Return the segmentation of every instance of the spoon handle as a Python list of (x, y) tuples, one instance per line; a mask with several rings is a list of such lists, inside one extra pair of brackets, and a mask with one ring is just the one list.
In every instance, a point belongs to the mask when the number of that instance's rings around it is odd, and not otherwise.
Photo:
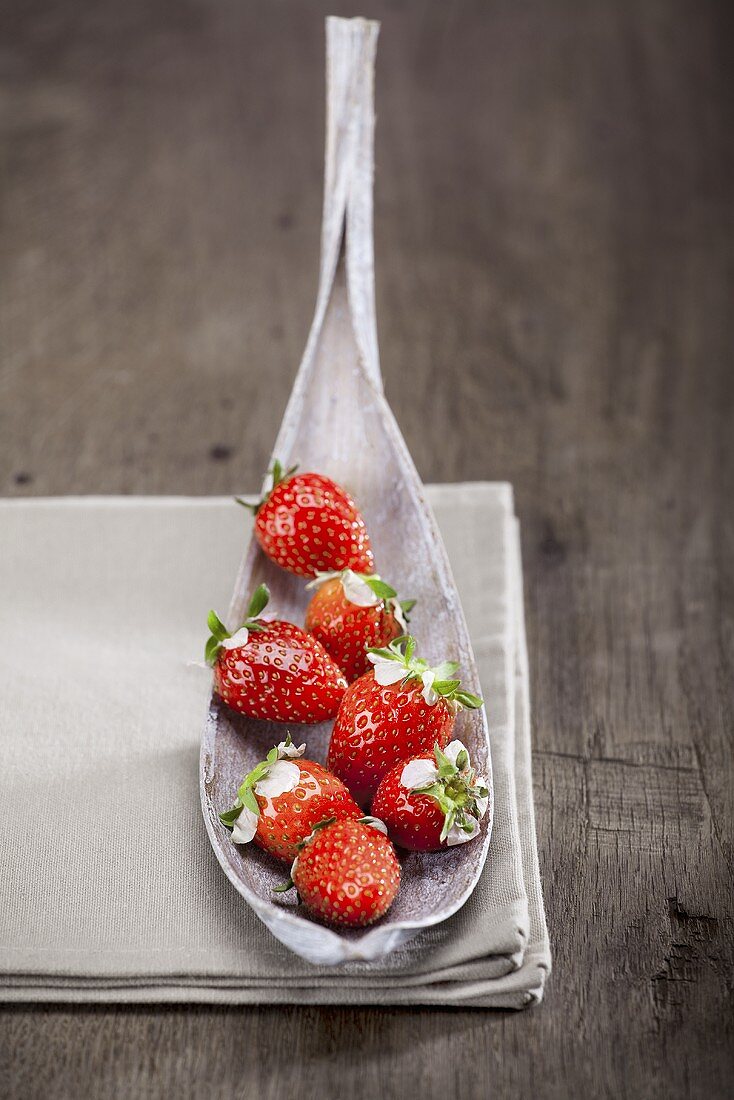
[(327, 54), (327, 95), (325, 177), (322, 225), (319, 294), (309, 345), (317, 341), (331, 294), (343, 244), (345, 253), (350, 314), (360, 357), (373, 385), (382, 390), (375, 312), (373, 222), (374, 127), (374, 69), (379, 23), (360, 18), (348, 19), (329, 17), (326, 22)]

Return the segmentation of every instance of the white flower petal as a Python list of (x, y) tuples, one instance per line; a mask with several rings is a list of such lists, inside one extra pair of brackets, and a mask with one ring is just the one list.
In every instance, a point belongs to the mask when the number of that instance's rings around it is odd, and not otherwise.
[(406, 764), (401, 773), (400, 782), (403, 787), (410, 790), (427, 786), (438, 779), (438, 770), (435, 764), (429, 759), (417, 759)]
[(465, 843), (473, 839), (479, 831), (480, 827), (479, 822), (473, 817), (466, 818), (472, 826), (472, 832), (466, 832), (457, 825), (453, 825), (446, 839), (447, 846), (454, 846)]
[(284, 740), (279, 743), (277, 747), (278, 759), (291, 759), (303, 756), (306, 748), (305, 742), (299, 746), (295, 746), (292, 742), (289, 744)]
[(246, 844), (252, 840), (256, 832), (259, 818), (256, 814), (247, 807), (243, 807), (242, 811), (233, 824), (232, 835), (232, 842), (237, 843)]
[(232, 650), (246, 646), (249, 636), (248, 628), (243, 626), (230, 637), (225, 639), (220, 643), (223, 648), (227, 650)]
[(456, 739), (451, 741), (443, 751), (446, 756), (455, 766), (458, 757), (462, 751), (466, 751), (468, 757), (468, 751), (464, 745), (460, 740)]
[(256, 784), (254, 789), (256, 794), (268, 798), (273, 798), (293, 790), (298, 784), (300, 777), (300, 770), (298, 765), (286, 760), (278, 760), (269, 767), (267, 772)]
[(422, 674), (422, 679), (424, 686), (422, 693), (424, 699), (428, 706), (433, 706), (438, 701), (439, 695), (434, 691), (432, 686), (435, 679), (435, 672), (428, 670)]
[[(477, 798), (476, 801), (477, 808), (482, 818), (485, 816), (488, 808), (489, 798)], [(474, 781), (474, 785), (478, 787), (483, 787), (488, 789), (488, 784), (486, 779), (481, 776), (477, 776)]]
[(389, 601), (391, 610), (396, 621), (404, 634), (408, 634), (408, 624), (404, 613), (399, 601), (396, 598)]
[(380, 603), (380, 598), (371, 588), (364, 579), (351, 570), (345, 570), (342, 575), (341, 582), (344, 593), (348, 601), (358, 606), (363, 607), (375, 606)]
[(374, 667), (375, 680), (382, 686), (392, 685), (405, 677), (407, 670), (402, 662), (390, 660), (374, 654), (368, 654), (368, 659), (373, 663)]
[(319, 587), (323, 584), (332, 579), (339, 578), (341, 577), (341, 571), (316, 571), (314, 578), (305, 585), (306, 589), (310, 589)]

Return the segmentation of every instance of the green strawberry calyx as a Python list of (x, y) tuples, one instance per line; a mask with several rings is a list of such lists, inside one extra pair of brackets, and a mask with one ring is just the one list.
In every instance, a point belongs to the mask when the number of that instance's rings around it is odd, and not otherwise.
[(269, 799), (294, 790), (300, 780), (300, 768), (292, 761), (302, 756), (306, 748), (305, 744), (294, 746), (289, 732), (285, 739), (271, 749), (264, 760), (257, 764), (243, 780), (232, 807), (219, 815), (220, 821), (231, 830), (233, 843), (247, 843), (252, 840), (257, 830), (260, 808), (258, 797)]
[(382, 603), (391, 611), (402, 630), (407, 630), (408, 614), (417, 602), (413, 599), (399, 600), (395, 589), (381, 578), (378, 574), (359, 573), (348, 568), (338, 571), (317, 571), (315, 578), (306, 585), (307, 589), (318, 587), (332, 579), (339, 579), (346, 599), (351, 603), (360, 607), (374, 607)]
[[(299, 854), (309, 842), (316, 836), (318, 832), (333, 824), (337, 819), (334, 815), (315, 824), (309, 834), (295, 846)], [(298, 854), (292, 864), (289, 879), (285, 882), (273, 888), (273, 892), (278, 893), (284, 893), (295, 887), (294, 877), (298, 862)]]
[(267, 627), (261, 622), (257, 621), (269, 600), (270, 594), (268, 587), (261, 583), (252, 595), (245, 620), (235, 632), (229, 632), (213, 610), (208, 613), (207, 623), (210, 633), (205, 646), (205, 660), (211, 667), (215, 664), (222, 650), (232, 650), (241, 648), (247, 644), (250, 633), (264, 631)]
[(400, 780), (401, 785), (415, 794), (427, 795), (437, 801), (444, 815), (444, 821), (439, 840), (451, 846), (464, 843), (474, 838), (479, 831), (481, 820), (487, 812), (489, 801), (488, 781), (477, 775), (471, 765), (468, 751), (460, 740), (454, 740), (442, 751), (437, 743), (434, 748), (435, 763), (427, 758), (417, 758), (406, 763), (401, 773)]
[[(332, 816), (321, 821), (314, 825), (310, 834), (296, 845), (299, 854), (309, 842), (322, 830), (337, 821), (336, 817)], [(273, 888), (274, 893), (285, 893), (295, 886), (294, 878), (298, 862), (298, 854), (291, 867), (289, 879), (285, 882)], [(381, 819), (368, 815), (356, 819), (361, 823), (369, 826), (387, 835), (387, 827)]]
[(371, 648), (367, 650), (367, 657), (374, 667), (375, 680), (383, 687), (398, 683), (404, 684), (414, 680), (423, 681), (422, 695), (427, 705), (432, 706), (441, 698), (459, 707), (477, 709), (483, 705), (483, 700), (479, 697), (461, 689), (461, 682), (453, 677), (459, 667), (456, 662), (446, 661), (432, 667), (423, 659), (415, 656), (416, 641), (412, 636), (404, 635), (392, 641), (386, 648)]
[(272, 479), (272, 483), (270, 487), (264, 494), (260, 500), (254, 503), (239, 497), (234, 498), (236, 503), (249, 510), (256, 515), (269, 498), (274, 489), (282, 482), (293, 476), (298, 468), (297, 464), (284, 469), (279, 460), (275, 459), (268, 472)]

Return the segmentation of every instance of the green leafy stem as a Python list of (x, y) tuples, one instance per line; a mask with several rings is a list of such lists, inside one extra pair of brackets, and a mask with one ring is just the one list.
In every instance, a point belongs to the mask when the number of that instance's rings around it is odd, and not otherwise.
[[(260, 811), (254, 789), (256, 785), (268, 772), (271, 766), (277, 762), (279, 758), (278, 746), (274, 746), (268, 753), (265, 760), (257, 764), (245, 777), (238, 790), (236, 799), (232, 807), (218, 816), (225, 826), (231, 829), (245, 806), (258, 816)], [(290, 733), (287, 733), (284, 744), (286, 749), (290, 747), (292, 743)]]
[(383, 659), (399, 663), (405, 668), (405, 674), (400, 683), (404, 684), (412, 680), (421, 680), (425, 672), (432, 672), (434, 676), (432, 687), (435, 692), (446, 700), (455, 702), (466, 709), (477, 709), (483, 705), (482, 698), (461, 689), (461, 681), (453, 677), (459, 666), (457, 662), (445, 661), (435, 666), (430, 666), (426, 660), (415, 656), (416, 642), (414, 636), (404, 635), (393, 640), (386, 648), (369, 648), (367, 652)]
[[(222, 642), (232, 637), (235, 632), (229, 632), (214, 611), (210, 610), (207, 619), (207, 623), (210, 633), (205, 646), (205, 660), (211, 667), (215, 664), (222, 649)], [(246, 618), (239, 628), (245, 627), (251, 632), (260, 632), (267, 629), (266, 625), (256, 621), (268, 603), (270, 596), (269, 588), (263, 583), (254, 591), (249, 604)]]
[(249, 502), (240, 497), (234, 497), (236, 503), (249, 510), (255, 515), (266, 502), (270, 495), (277, 485), (291, 477), (296, 472), (298, 468), (297, 464), (284, 469), (279, 460), (275, 459), (272, 466), (268, 472), (272, 478), (272, 484), (270, 488), (263, 497), (256, 503)]
[(437, 779), (423, 787), (413, 789), (411, 793), (427, 795), (434, 798), (445, 816), (440, 838), (444, 842), (454, 825), (469, 834), (474, 833), (475, 823), (481, 816), (477, 803), (477, 799), (486, 799), (489, 795), (488, 789), (482, 784), (477, 784), (475, 773), (471, 767), (468, 753), (465, 748), (459, 753), (455, 763), (443, 753), (436, 742), (434, 752), (438, 774)]

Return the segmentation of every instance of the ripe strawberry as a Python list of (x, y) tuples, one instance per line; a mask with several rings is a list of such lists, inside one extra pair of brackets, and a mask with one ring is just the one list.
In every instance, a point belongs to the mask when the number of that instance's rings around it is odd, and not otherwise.
[(445, 662), (431, 669), (425, 660), (414, 657), (415, 639), (410, 637), (396, 640), (384, 649), (370, 650), (368, 655), (375, 668), (350, 685), (341, 702), (330, 740), (327, 767), (344, 781), (357, 801), (364, 806), (369, 802), (384, 774), (397, 762), (431, 750), (435, 742), (442, 748), (448, 743), (454, 725), (457, 706), (476, 708), (482, 705), (482, 699), (460, 690), (460, 680), (449, 679), (458, 667), (455, 662)]
[(280, 620), (267, 621), (258, 617), (269, 600), (269, 593), (266, 585), (260, 585), (253, 595), (245, 622), (233, 635), (229, 633), (213, 611), (209, 613), (208, 623), (211, 633), (204, 650), (207, 662), (213, 666), (216, 691), (228, 706), (253, 718), (300, 723), (317, 723), (333, 717), (336, 713), (347, 683), (341, 671), (319, 643), (310, 635), (293, 624)]
[(298, 846), (325, 817), (340, 819), (361, 817), (361, 811), (342, 782), (317, 763), (301, 758), (306, 745), (294, 746), (289, 735), (268, 753), (266, 760), (257, 765), (247, 776), (240, 787), (233, 807), (219, 816), (223, 823), (232, 830), (233, 843), (247, 843), (251, 840), (277, 858), (288, 861), (295, 859)]
[(337, 570), (349, 568), (368, 573), (373, 570), (373, 555), (364, 521), (351, 496), (331, 479), (316, 473), (295, 474), (296, 465), (284, 471), (277, 460), (272, 469), (273, 486), (269, 494), (255, 506), (237, 498), (239, 503), (253, 510), (255, 517), (255, 534), (266, 555), (278, 565), (300, 576), (313, 577), (320, 571)]
[(385, 914), (397, 894), (400, 878), (400, 867), (393, 845), (385, 834), (383, 824), (371, 818), (328, 820), (317, 827), (301, 846), (291, 871), (291, 881), (276, 890), (280, 892), (295, 884), (301, 900), (314, 915), (329, 923), (356, 927), (371, 924)]
[(366, 672), (370, 666), (366, 651), (371, 647), (382, 647), (406, 632), (406, 614), (414, 604), (414, 600), (400, 602), (394, 589), (377, 575), (359, 574), (350, 569), (335, 573), (320, 573), (307, 587), (319, 586), (306, 611), (305, 629), (321, 643), (351, 682)]
[(372, 813), (384, 821), (393, 842), (404, 848), (417, 851), (433, 851), (467, 842), (477, 836), (480, 830), (480, 821), (487, 811), (489, 795), (486, 780), (477, 776), (471, 765), (468, 752), (460, 741), (454, 740), (442, 751), (436, 743), (433, 754), (426, 753), (412, 759), (400, 761), (381, 780), (372, 803)]

